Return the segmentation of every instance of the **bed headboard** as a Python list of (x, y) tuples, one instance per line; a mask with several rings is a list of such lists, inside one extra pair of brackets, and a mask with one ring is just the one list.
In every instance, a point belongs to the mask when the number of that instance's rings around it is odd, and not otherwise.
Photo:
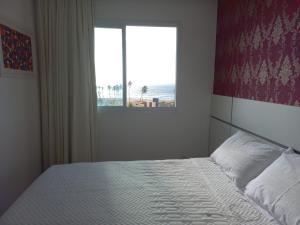
[(296, 151), (300, 151), (300, 107), (290, 106), (270, 103), (224, 96), (214, 95), (212, 97), (211, 117), (210, 136), (210, 152), (212, 152), (226, 139), (239, 129), (248, 132), (281, 146), (288, 147), (293, 147)]

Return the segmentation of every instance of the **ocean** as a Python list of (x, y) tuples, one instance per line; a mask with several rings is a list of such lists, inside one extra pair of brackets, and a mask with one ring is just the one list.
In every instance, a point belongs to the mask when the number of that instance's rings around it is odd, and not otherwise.
[[(176, 90), (175, 85), (158, 85), (154, 86), (147, 86), (148, 88), (147, 93), (143, 94), (143, 99), (147, 100), (151, 100), (154, 98), (159, 98), (159, 100), (175, 100)], [(140, 99), (141, 97), (141, 93), (142, 87), (137, 87), (133, 86), (129, 89), (127, 89), (127, 96), (128, 98), (130, 94), (130, 98), (135, 99)]]
[[(175, 100), (176, 93), (175, 86), (176, 85), (153, 85), (151, 86), (146, 86), (148, 87), (147, 92), (143, 95), (143, 99), (146, 100), (151, 100), (154, 98), (159, 98), (159, 100)], [(114, 90), (111, 88), (110, 90), (106, 87), (101, 88), (103, 89), (99, 88), (97, 90), (97, 95), (99, 99), (122, 99), (122, 90), (120, 87), (118, 90)], [(135, 99), (139, 99), (141, 98), (141, 94), (142, 86), (136, 86), (132, 85), (131, 88), (127, 88), (127, 98)]]

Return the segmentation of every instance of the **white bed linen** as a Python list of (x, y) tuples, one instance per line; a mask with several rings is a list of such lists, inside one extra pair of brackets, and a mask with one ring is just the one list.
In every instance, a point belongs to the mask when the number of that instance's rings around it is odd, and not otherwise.
[(238, 190), (235, 186), (210, 159), (190, 159), (186, 160), (149, 161), (119, 162), (85, 163), (51, 167), (32, 184), (3, 216), (0, 220), (0, 225), (108, 225), (235, 225), (278, 225), (275, 221), (271, 221), (255, 208)]
[(284, 150), (280, 147), (266, 141), (260, 138), (250, 134), (242, 131), (238, 131), (238, 132), (225, 141), (211, 156), (211, 157), (235, 183), (240, 189), (244, 190), (245, 186), (252, 180), (256, 177), (266, 168), (271, 164), (281, 155)]
[(264, 208), (274, 215), (283, 225), (299, 225), (300, 223), (300, 155), (294, 153), (292, 149), (284, 153), (260, 175), (249, 183), (246, 188), (245, 194), (263, 208)]

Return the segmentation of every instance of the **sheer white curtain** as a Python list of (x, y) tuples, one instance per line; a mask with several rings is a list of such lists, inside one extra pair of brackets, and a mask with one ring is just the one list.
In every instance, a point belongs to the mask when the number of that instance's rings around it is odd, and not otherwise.
[(41, 95), (43, 158), (44, 168), (54, 164), (88, 161), (92, 161), (94, 152), (96, 100), (94, 58), (94, 35), (93, 12), (93, 4), (92, 0), (36, 0), (38, 44), (41, 88)]

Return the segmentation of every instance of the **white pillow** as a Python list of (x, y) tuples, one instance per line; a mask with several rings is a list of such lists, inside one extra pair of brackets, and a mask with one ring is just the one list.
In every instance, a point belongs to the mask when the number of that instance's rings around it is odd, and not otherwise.
[(300, 155), (294, 153), (291, 150), (284, 153), (259, 176), (248, 184), (246, 188), (245, 194), (252, 199), (259, 205), (267, 210), (283, 225), (300, 225)]
[(227, 140), (210, 156), (217, 164), (221, 166), (222, 170), (232, 179), (239, 188), (243, 189), (250, 181), (256, 177), (267, 167), (281, 155), (284, 150), (281, 148), (256, 137), (245, 132), (239, 131), (234, 135)]

